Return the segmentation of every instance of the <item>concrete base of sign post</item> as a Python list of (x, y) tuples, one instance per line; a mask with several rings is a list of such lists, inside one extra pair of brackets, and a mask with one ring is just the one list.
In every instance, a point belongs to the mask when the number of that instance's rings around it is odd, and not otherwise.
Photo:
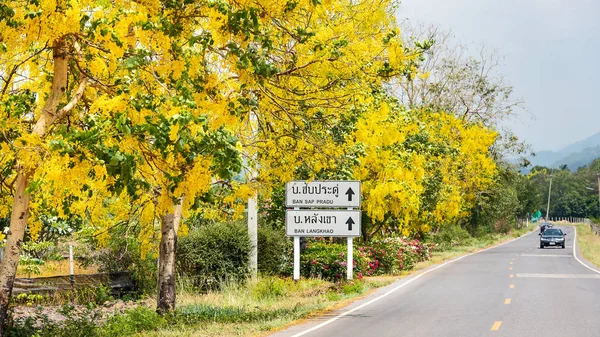
[(298, 236), (294, 236), (294, 248), (293, 277), (295, 281), (296, 281), (300, 279), (300, 237)]

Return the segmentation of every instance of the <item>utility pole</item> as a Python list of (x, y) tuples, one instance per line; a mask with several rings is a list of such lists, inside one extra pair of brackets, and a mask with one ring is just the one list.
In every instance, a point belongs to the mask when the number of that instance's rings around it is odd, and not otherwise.
[[(548, 221), (550, 202), (551, 193), (552, 181), (552, 174), (551, 172), (550, 177), (549, 189), (548, 196), (547, 208), (546, 217), (546, 221)], [(599, 185), (600, 183), (600, 177), (599, 179)]]

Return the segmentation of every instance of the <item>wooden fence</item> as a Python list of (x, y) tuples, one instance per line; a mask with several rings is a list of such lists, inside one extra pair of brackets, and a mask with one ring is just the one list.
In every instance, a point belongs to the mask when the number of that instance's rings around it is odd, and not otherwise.
[(71, 275), (35, 278), (16, 278), (13, 288), (13, 294), (16, 295), (23, 293), (44, 294), (60, 291), (71, 290), (88, 287), (96, 287), (102, 285), (109, 287), (114, 295), (121, 294), (135, 289), (135, 285), (131, 277), (131, 272), (118, 272), (116, 273), (105, 273), (82, 275)]

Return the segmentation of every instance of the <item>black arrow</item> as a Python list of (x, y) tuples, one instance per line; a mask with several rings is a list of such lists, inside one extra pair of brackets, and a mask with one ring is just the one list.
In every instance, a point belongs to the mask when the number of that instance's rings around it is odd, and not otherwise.
[(350, 187), (345, 194), (348, 195), (348, 201), (352, 201), (352, 196), (356, 193), (350, 188), (352, 187)]
[(351, 217), (349, 217), (347, 221), (346, 222), (347, 226), (348, 224), (348, 230), (351, 231), (352, 229), (352, 225), (355, 224), (355, 223)]

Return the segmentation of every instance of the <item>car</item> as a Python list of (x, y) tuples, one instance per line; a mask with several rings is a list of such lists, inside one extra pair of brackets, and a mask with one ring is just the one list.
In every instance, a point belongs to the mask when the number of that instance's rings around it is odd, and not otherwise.
[(543, 233), (540, 233), (540, 248), (542, 249), (547, 246), (559, 246), (565, 249), (565, 237), (566, 233), (563, 233), (561, 229), (555, 228), (548, 228), (543, 231)]
[(552, 228), (552, 224), (548, 222), (545, 222), (540, 225), (540, 233), (543, 233), (546, 229), (551, 228)]

